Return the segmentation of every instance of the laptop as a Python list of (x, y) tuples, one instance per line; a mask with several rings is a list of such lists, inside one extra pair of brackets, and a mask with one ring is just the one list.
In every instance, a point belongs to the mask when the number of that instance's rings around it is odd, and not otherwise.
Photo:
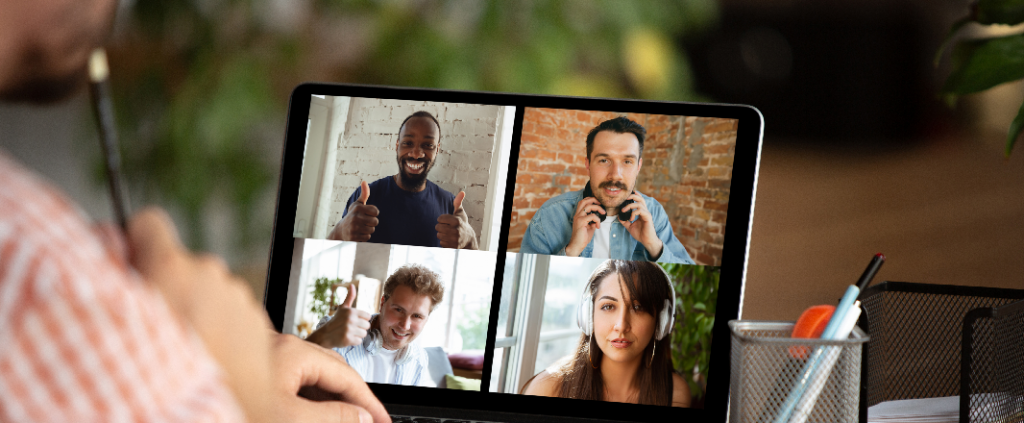
[[(419, 366), (415, 378), (406, 370), (364, 376), (396, 421), (594, 422), (603, 421), (726, 421), (730, 379), (729, 320), (740, 318), (763, 126), (762, 114), (751, 106), (468, 92), (375, 86), (309, 83), (295, 87), (290, 100), (264, 306), (278, 331), (310, 339), (341, 310), (356, 309), (373, 316), (377, 329), (356, 345), (335, 346), (339, 355), (398, 347), (394, 366)], [(398, 307), (400, 289), (389, 283), (411, 268), (428, 270), (434, 285), (444, 286), (440, 300)]]

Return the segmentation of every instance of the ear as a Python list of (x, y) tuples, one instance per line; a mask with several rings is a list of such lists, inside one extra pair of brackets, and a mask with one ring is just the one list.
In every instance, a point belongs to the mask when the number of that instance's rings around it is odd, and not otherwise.
[(639, 157), (637, 164), (638, 164), (637, 169), (638, 171), (642, 168), (643, 162), (642, 156), (640, 159)]
[(585, 166), (589, 175), (590, 167), (590, 161), (589, 157), (585, 159)]
[(387, 299), (387, 296), (382, 296), (380, 300), (380, 304), (378, 308), (378, 312), (383, 312), (384, 308), (384, 305)]

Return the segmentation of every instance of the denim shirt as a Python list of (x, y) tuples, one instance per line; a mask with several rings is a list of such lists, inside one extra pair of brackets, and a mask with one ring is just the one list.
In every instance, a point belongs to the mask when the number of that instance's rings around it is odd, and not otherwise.
[[(558, 255), (566, 255), (565, 248), (571, 239), (573, 219), (577, 204), (582, 198), (582, 190), (565, 193), (550, 199), (539, 208), (529, 223), (520, 248), (520, 253)], [(659, 202), (652, 197), (640, 194), (645, 201), (648, 209), (652, 216), (658, 238), (664, 243), (658, 262), (690, 264), (694, 262), (674, 234), (665, 211)], [(609, 258), (614, 259), (643, 261), (653, 261), (651, 255), (644, 246), (633, 237), (619, 221), (614, 219), (610, 231)], [(592, 257), (594, 246), (593, 237), (580, 254), (580, 257)]]

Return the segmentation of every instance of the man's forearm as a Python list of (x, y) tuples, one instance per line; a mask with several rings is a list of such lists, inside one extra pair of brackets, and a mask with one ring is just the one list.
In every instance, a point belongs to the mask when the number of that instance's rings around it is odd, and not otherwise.
[(694, 264), (693, 260), (689, 255), (682, 244), (677, 239), (672, 239), (667, 242), (663, 241), (663, 246), (661, 252), (657, 257), (647, 251), (651, 261), (654, 261), (667, 263)]
[(332, 348), (333, 346), (328, 343), (326, 338), (324, 335), (323, 326), (321, 328), (315, 331), (305, 338), (306, 341), (319, 345), (325, 348)]
[(654, 243), (650, 246), (645, 245), (646, 250), (647, 249), (652, 261), (657, 261), (663, 254), (665, 250), (665, 244), (659, 239)]
[(334, 240), (343, 241), (341, 232), (342, 226), (342, 221), (339, 221), (329, 234), (328, 233), (327, 240)]

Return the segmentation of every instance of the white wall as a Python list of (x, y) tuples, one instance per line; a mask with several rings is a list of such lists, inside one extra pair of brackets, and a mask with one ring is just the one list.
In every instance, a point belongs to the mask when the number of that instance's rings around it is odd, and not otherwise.
[(342, 134), (338, 142), (337, 158), (330, 212), (325, 235), (330, 232), (340, 219), (347, 200), (363, 180), (369, 182), (398, 173), (395, 145), (401, 122), (415, 111), (425, 110), (434, 115), (440, 123), (441, 150), (427, 179), (454, 194), (464, 189), (467, 196), (463, 204), (471, 220), (471, 224), (481, 240), (490, 227), (484, 224), (489, 175), (498, 137), (499, 106), (485, 106), (464, 104), (378, 99), (352, 98), (345, 130), (330, 132)]
[[(320, 185), (320, 191), (318, 195), (313, 233), (313, 237), (320, 238), (326, 238), (330, 228), (334, 226), (337, 221), (331, 221), (331, 209), (333, 202), (334, 180), (336, 173), (333, 164), (337, 162), (338, 150), (338, 142), (327, 142), (325, 146)], [(344, 135), (347, 124), (351, 102), (351, 97), (327, 97), (330, 101), (329, 118), (330, 126), (327, 130), (327, 140), (340, 140)]]
[(309, 111), (309, 122), (303, 160), (293, 233), (294, 237), (313, 237), (314, 226), (317, 206), (320, 202), (318, 199), (321, 188), (328, 142), (328, 130), (330, 126), (331, 101), (313, 96), (311, 100)]

